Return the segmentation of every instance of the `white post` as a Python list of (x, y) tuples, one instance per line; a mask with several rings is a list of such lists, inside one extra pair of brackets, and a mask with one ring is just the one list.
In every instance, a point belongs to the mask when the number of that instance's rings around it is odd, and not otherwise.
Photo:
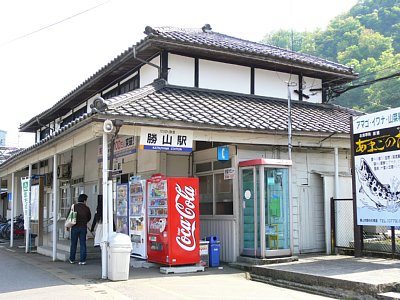
[(32, 164), (29, 164), (28, 173), (29, 183), (28, 200), (26, 206), (27, 204), (27, 215), (23, 217), (25, 217), (28, 218), (26, 231), (25, 232), (25, 244), (26, 242), (25, 248), (25, 252), (28, 253), (30, 252), (30, 240), (31, 242), (30, 235), (30, 231), (31, 205), (31, 188), (32, 168)]
[(11, 215), (10, 217), (11, 221), (10, 238), (10, 247), (13, 247), (13, 236), (14, 226), (13, 222), (14, 216), (14, 208), (15, 190), (15, 174), (13, 171), (12, 175), (11, 184)]
[(52, 260), (56, 262), (57, 256), (57, 219), (58, 221), (57, 213), (58, 209), (57, 208), (58, 199), (57, 194), (58, 196), (57, 175), (58, 164), (57, 159), (57, 155), (56, 153), (53, 157), (53, 184), (52, 182), (53, 188), (53, 229), (52, 236), (53, 240), (52, 249)]
[(334, 170), (335, 178), (335, 183), (334, 194), (334, 198), (337, 199), (339, 198), (339, 154), (338, 149), (336, 146), (334, 149), (334, 154), (335, 172)]
[(290, 82), (288, 82), (288, 159), (291, 160), (292, 158), (292, 129), (291, 112), (291, 101)]
[(107, 187), (108, 179), (108, 172), (107, 168), (108, 164), (108, 134), (104, 132), (103, 134), (102, 153), (102, 179), (103, 201), (103, 209), (102, 214), (103, 218), (102, 223), (103, 221), (103, 236), (101, 244), (102, 269), (102, 278), (107, 280), (107, 252), (108, 230), (108, 191)]
[(108, 180), (108, 233), (109, 237), (114, 230), (113, 229), (114, 220), (113, 215), (113, 182), (112, 180)]

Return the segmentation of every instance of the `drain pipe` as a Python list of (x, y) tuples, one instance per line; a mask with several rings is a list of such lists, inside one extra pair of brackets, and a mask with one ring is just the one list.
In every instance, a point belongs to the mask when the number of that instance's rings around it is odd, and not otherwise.
[(103, 202), (103, 209), (102, 213), (103, 217), (103, 234), (101, 244), (101, 251), (102, 273), (102, 279), (107, 279), (107, 247), (106, 249), (108, 238), (108, 232), (107, 228), (108, 222), (108, 214), (107, 216), (108, 211), (107, 206), (108, 208), (108, 194), (107, 187), (108, 173), (107, 169), (108, 153), (108, 134), (105, 129), (103, 133), (102, 144), (102, 149), (103, 153), (102, 158), (102, 180)]
[[(331, 211), (330, 210), (330, 199), (325, 199), (326, 213), (325, 217), (326, 221), (325, 225), (326, 227), (326, 254), (334, 254), (333, 251), (335, 250), (332, 246), (332, 238), (331, 233), (334, 228), (331, 228), (332, 221), (331, 219), (333, 216)], [(338, 147), (334, 147), (334, 152), (334, 198), (337, 199), (339, 198), (339, 154)]]
[(58, 198), (58, 180), (56, 174), (57, 169), (58, 171), (58, 163), (57, 154), (54, 154), (53, 159), (53, 184), (52, 182), (53, 188), (53, 229), (52, 236), (53, 240), (52, 257), (53, 261), (56, 261), (57, 257), (57, 216), (59, 199)]
[(16, 194), (15, 183), (15, 173), (14, 171), (11, 175), (11, 215), (10, 217), (11, 221), (10, 240), (10, 248), (12, 248), (14, 244), (13, 232), (14, 230), (14, 221), (13, 223), (14, 215), (14, 201), (16, 197), (15, 192)]
[[(26, 207), (27, 212), (24, 216), (24, 218), (26, 218), (29, 220), (26, 222), (25, 237), (25, 253), (29, 253), (30, 251), (30, 244), (31, 238), (30, 240), (31, 230), (30, 226), (31, 216), (31, 189), (32, 169), (32, 164), (29, 164), (28, 168), (29, 188), (28, 194), (27, 209)], [(0, 185), (1, 187), (1, 183)]]
[(339, 156), (338, 147), (335, 147), (334, 150), (334, 154), (335, 160), (334, 158), (335, 168), (335, 183), (334, 196), (337, 200), (339, 197)]
[(108, 204), (109, 202), (108, 213), (109, 218), (108, 227), (108, 231), (110, 235), (114, 230), (114, 226), (113, 203), (112, 198), (113, 200), (113, 195), (112, 191), (113, 187), (112, 180), (113, 173), (114, 167), (113, 169), (114, 153), (115, 141), (118, 135), (119, 131), (123, 124), (123, 121), (118, 119), (113, 121), (113, 126), (115, 126), (115, 131), (111, 138), (110, 145), (110, 159), (107, 178), (108, 190), (109, 194), (108, 195)]

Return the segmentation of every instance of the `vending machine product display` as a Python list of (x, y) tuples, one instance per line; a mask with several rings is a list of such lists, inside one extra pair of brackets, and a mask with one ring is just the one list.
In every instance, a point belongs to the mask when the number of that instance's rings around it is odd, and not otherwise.
[(148, 261), (162, 264), (170, 266), (196, 264), (200, 262), (200, 257), (199, 238), (200, 234), (199, 217), (199, 183), (198, 178), (167, 178), (160, 174), (155, 174), (146, 182), (147, 186), (147, 219), (148, 223), (147, 242), (147, 247)]
[(128, 234), (128, 204), (129, 206), (128, 200), (129, 192), (128, 188), (128, 184), (119, 184), (117, 185), (116, 194), (116, 232), (121, 233)]
[(133, 176), (130, 181), (129, 186), (129, 234), (131, 239), (132, 245), (132, 252), (131, 256), (146, 259), (147, 257), (147, 242), (146, 235), (147, 237), (146, 220), (146, 196), (145, 192), (146, 180), (141, 180), (141, 176)]

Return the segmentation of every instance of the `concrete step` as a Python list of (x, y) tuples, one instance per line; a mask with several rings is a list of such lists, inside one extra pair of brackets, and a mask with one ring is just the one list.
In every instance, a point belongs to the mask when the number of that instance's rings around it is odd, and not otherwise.
[(301, 290), (332, 297), (351, 299), (376, 299), (378, 294), (388, 292), (392, 292), (394, 287), (386, 284), (371, 284), (364, 282), (359, 282), (323, 276), (284, 270), (281, 270), (276, 268), (265, 266), (252, 266), (251, 270), (249, 270), (249, 277), (253, 280), (275, 285)]
[(231, 267), (246, 271), (251, 271), (254, 266), (265, 265), (277, 264), (282, 263), (286, 263), (291, 262), (298, 261), (298, 257), (296, 256), (285, 257), (273, 258), (256, 258), (240, 256), (238, 258), (237, 256), (237, 261), (229, 264)]
[[(101, 251), (100, 247), (87, 246), (87, 258), (88, 260), (101, 258)], [(61, 247), (61, 249), (57, 249), (56, 254), (57, 261), (58, 260), (63, 261), (67, 261), (69, 258), (69, 247)], [(46, 246), (38, 246), (36, 252), (42, 255), (43, 255), (51, 257), (53, 256), (53, 251), (52, 247)], [(77, 252), (78, 258), (79, 256), (79, 247), (78, 245)]]
[(269, 277), (256, 275), (248, 272), (248, 279), (276, 286), (300, 291), (328, 297), (333, 298), (341, 299), (364, 300), (371, 300), (378, 299), (373, 295), (367, 295), (356, 291), (348, 290), (336, 287), (331, 287), (323, 286), (316, 284), (308, 284), (302, 283), (295, 281), (290, 281), (281, 279), (277, 279)]

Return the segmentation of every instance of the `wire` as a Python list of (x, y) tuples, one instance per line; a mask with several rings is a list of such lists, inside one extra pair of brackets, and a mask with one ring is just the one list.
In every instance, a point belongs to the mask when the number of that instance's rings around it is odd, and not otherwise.
[(364, 86), (374, 84), (374, 83), (390, 79), (400, 76), (400, 71), (397, 72), (392, 74), (384, 77), (379, 78), (355, 85), (344, 88), (341, 90), (333, 90), (337, 97), (338, 96), (352, 89), (353, 89)]
[(73, 18), (90, 11), (95, 9), (105, 4), (112, 0), (107, 0), (109, 1), (104, 2), (85, 10), (61, 20), (41, 28), (23, 35), (15, 38), (4, 43), (0, 44), (0, 47), (4, 46), (24, 38), (54, 26)]

